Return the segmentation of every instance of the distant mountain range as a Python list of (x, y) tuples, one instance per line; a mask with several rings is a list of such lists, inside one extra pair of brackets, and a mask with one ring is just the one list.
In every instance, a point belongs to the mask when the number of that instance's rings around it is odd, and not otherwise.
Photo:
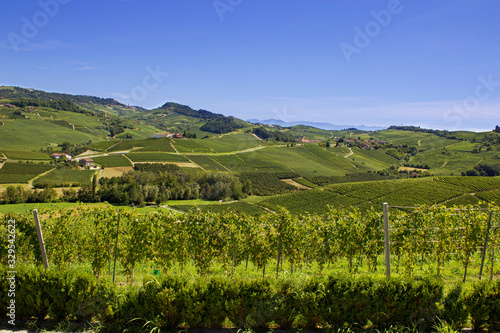
[(327, 130), (341, 130), (351, 128), (355, 128), (359, 130), (368, 131), (373, 131), (386, 129), (387, 127), (376, 126), (354, 125), (337, 125), (329, 123), (302, 121), (287, 122), (277, 119), (257, 120), (259, 119), (249, 119), (245, 121), (253, 123), (259, 123), (269, 125), (278, 125), (284, 127), (288, 127), (300, 125), (316, 127), (317, 128)]

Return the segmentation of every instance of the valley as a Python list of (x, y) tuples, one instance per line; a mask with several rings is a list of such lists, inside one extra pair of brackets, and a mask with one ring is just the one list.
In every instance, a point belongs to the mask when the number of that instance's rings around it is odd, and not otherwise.
[[(59, 194), (68, 190), (77, 193), (86, 187), (91, 187), (94, 175), (98, 179), (121, 176), (136, 169), (141, 164), (157, 163), (176, 166), (175, 172), (192, 176), (201, 173), (231, 173), (242, 182), (248, 181), (252, 188), (237, 197), (222, 198), (223, 204), (198, 200), (199, 194), (190, 195), (184, 202), (180, 195), (156, 195), (147, 200), (115, 202), (113, 204), (166, 205), (185, 212), (195, 207), (204, 210), (243, 210), (257, 215), (283, 207), (295, 214), (327, 212), (329, 206), (336, 208), (355, 207), (368, 210), (371, 206), (379, 207), (385, 201), (398, 205), (486, 203), (496, 204), (499, 199), (500, 180), (495, 177), (462, 177), (479, 165), (497, 171), (500, 137), (498, 133), (453, 132), (430, 130), (413, 127), (395, 127), (370, 132), (353, 129), (329, 131), (301, 125), (285, 128), (275, 125), (255, 124), (175, 103), (166, 103), (158, 109), (149, 110), (123, 105), (113, 100), (94, 97), (48, 93), (13, 87), (0, 87), (0, 150), (4, 158), (0, 174), (0, 186), (4, 195), (8, 187), (21, 188), (28, 193), (30, 187), (42, 189), (55, 188)], [(68, 153), (74, 162), (53, 160), (52, 153)], [(82, 167), (76, 161), (83, 158), (92, 160), (92, 167)], [(485, 184), (478, 193), (470, 189), (476, 183)], [(66, 201), (65, 197), (54, 195), (49, 200)], [(190, 180), (183, 180), (182, 186), (187, 187)], [(75, 194), (71, 200), (84, 199)], [(101, 201), (97, 196), (92, 201)], [(11, 203), (24, 199), (16, 198)]]

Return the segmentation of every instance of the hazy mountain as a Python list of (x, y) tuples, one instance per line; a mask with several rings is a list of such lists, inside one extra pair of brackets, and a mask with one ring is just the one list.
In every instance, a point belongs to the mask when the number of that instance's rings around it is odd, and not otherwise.
[(326, 130), (341, 130), (349, 128), (355, 128), (359, 130), (369, 131), (373, 131), (386, 129), (386, 127), (376, 126), (354, 125), (339, 125), (328, 123), (316, 122), (302, 121), (286, 122), (281, 120), (275, 119), (260, 120), (256, 119), (249, 119), (246, 121), (253, 123), (258, 123), (270, 125), (277, 125), (285, 127), (288, 127), (300, 125), (310, 126)]

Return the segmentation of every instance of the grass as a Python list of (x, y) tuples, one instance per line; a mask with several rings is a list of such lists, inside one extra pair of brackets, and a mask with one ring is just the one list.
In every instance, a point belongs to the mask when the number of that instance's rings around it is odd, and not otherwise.
[(27, 183), (33, 178), (40, 174), (49, 170), (53, 168), (53, 166), (46, 164), (22, 163), (15, 163), (5, 162), (0, 170), (0, 184), (19, 183)]
[(91, 179), (95, 172), (94, 170), (63, 169), (55, 169), (33, 181), (33, 186), (37, 188), (50, 187), (64, 187), (77, 186), (88, 185), (91, 183)]

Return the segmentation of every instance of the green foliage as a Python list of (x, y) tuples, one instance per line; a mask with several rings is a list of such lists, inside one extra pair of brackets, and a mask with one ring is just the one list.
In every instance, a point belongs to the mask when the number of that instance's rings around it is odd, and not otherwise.
[[(94, 317), (101, 319), (109, 314), (110, 306), (116, 297), (112, 288), (103, 281), (97, 281), (95, 277), (90, 274), (78, 271), (50, 269), (49, 271), (44, 271), (40, 268), (22, 266), (17, 269), (16, 276), (16, 318), (23, 318), (27, 319), (34, 317), (41, 321), (48, 317), (59, 321), (68, 320), (89, 321)], [(8, 277), (7, 270), (4, 266), (0, 266), (0, 275), (2, 279), (3, 290), (8, 290), (6, 277)], [(2, 300), (4, 304), (8, 303), (7, 293), (2, 293)]]
[[(88, 208), (83, 206), (72, 210), (42, 211), (46, 247), (52, 268), (46, 272), (28, 266), (40, 260), (38, 243), (31, 214), (16, 215), (16, 259), (20, 263), (16, 280), (16, 306), (18, 318), (45, 317), (61, 320), (89, 320), (94, 317), (111, 330), (122, 329), (127, 325), (142, 326), (147, 322), (160, 328), (220, 328), (227, 324), (226, 318), (239, 327), (267, 328), (272, 325), (282, 328), (312, 329), (318, 326), (333, 328), (360, 327), (381, 330), (396, 326), (413, 327), (425, 331), (438, 324), (441, 330), (462, 327), (469, 314), (475, 329), (498, 330), (500, 283), (477, 283), (471, 290), (462, 291), (461, 286), (451, 286), (444, 295), (444, 283), (437, 279), (374, 279), (346, 277), (327, 276), (319, 274), (326, 264), (340, 261), (347, 262), (349, 274), (354, 273), (365, 259), (372, 272), (377, 268), (377, 258), (383, 251), (380, 212), (352, 210), (347, 211), (331, 210), (327, 214), (294, 217), (284, 210), (256, 218), (237, 213), (216, 214), (196, 211), (180, 216), (164, 212), (140, 214), (135, 210), (121, 210), (111, 207)], [(400, 257), (406, 275), (411, 276), (422, 253), (442, 266), (452, 258), (462, 261), (468, 252), (472, 257), (480, 244), (475, 237), (483, 234), (487, 213), (466, 207), (452, 211), (441, 206), (421, 208), (410, 212), (391, 210), (391, 250), (394, 257)], [(62, 268), (88, 262), (95, 276), (100, 276), (111, 256), (111, 251), (120, 221), (118, 259), (132, 283), (134, 269), (140, 262), (148, 262), (166, 272), (175, 264), (184, 265), (191, 260), (202, 278), (182, 278), (167, 274), (158, 281), (148, 278), (142, 286), (126, 289), (114, 289), (86, 273)], [(226, 279), (210, 275), (215, 265), (220, 264), (228, 277), (233, 274), (234, 266), (241, 264), (247, 258), (264, 273), (272, 258), (287, 262), (292, 274), (295, 267), (317, 263), (320, 269), (312, 276), (282, 274), (282, 279)], [(0, 259), (5, 263), (8, 254), (5, 240), (1, 240)], [(3, 217), (0, 229), (5, 232), (10, 217)], [(3, 290), (7, 290), (8, 279), (2, 278), (0, 284)], [(498, 239), (498, 235), (492, 231), (491, 240), (493, 245)], [(0, 276), (5, 277), (7, 269), (0, 265)], [(8, 301), (5, 293), (0, 295), (1, 301)]]
[[(114, 288), (88, 274), (76, 271), (56, 270), (43, 271), (39, 269), (23, 268), (17, 273), (16, 318), (38, 318), (42, 323), (46, 316), (56, 320), (73, 320), (88, 321), (93, 318), (99, 320), (103, 329), (118, 331), (125, 329), (136, 330), (153, 326), (162, 329), (194, 328), (217, 329), (223, 328), (228, 320), (240, 328), (268, 329), (271, 324), (280, 328), (313, 329), (319, 325), (332, 328), (360, 327), (369, 326), (373, 329), (388, 329), (393, 326), (417, 326), (423, 331), (429, 328), (436, 318), (436, 303), (441, 298), (442, 284), (428, 281), (408, 281), (395, 279), (383, 281), (358, 280), (334, 277), (316, 278), (301, 282), (290, 280), (282, 280), (272, 284), (267, 280), (234, 280), (213, 278), (190, 281), (171, 277), (158, 281), (149, 279), (144, 281), (140, 287), (122, 291), (119, 299)], [(0, 268), (0, 276), (6, 277), (6, 268)], [(8, 281), (4, 278), (1, 283), (6, 291)], [(8, 302), (6, 293), (1, 300)]]
[(171, 102), (167, 102), (158, 109), (164, 109), (168, 111), (192, 117), (206, 119), (214, 119), (224, 117), (220, 114), (216, 114), (209, 111), (203, 110), (202, 109), (198, 110), (194, 110), (188, 106), (177, 103)]
[(479, 283), (475, 284), (473, 290), (465, 296), (465, 302), (468, 312), (470, 313), (471, 321), (475, 330), (482, 328), (488, 328), (488, 331), (496, 331), (500, 330), (500, 282), (498, 281), (492, 283)]
[(51, 108), (57, 110), (62, 110), (80, 113), (88, 112), (79, 106), (69, 101), (61, 100), (51, 101), (47, 101), (38, 99), (22, 98), (18, 98), (20, 99), (15, 99), (10, 102), (12, 104), (19, 107), (34, 106)]
[(34, 99), (38, 99), (41, 101), (49, 101), (54, 100), (81, 103), (86, 103), (104, 105), (110, 106), (111, 105), (120, 105), (117, 101), (110, 98), (102, 98), (85, 95), (75, 95), (55, 93), (51, 93), (32, 89), (28, 89), (17, 87), (7, 87), (11, 89), (0, 89), (0, 96), (4, 98), (12, 99), (17, 98)]
[(462, 176), (483, 176), (492, 177), (499, 176), (500, 174), (500, 164), (487, 165), (485, 164), (478, 164), (473, 167), (475, 168), (466, 172), (462, 172)]
[(207, 132), (219, 134), (229, 133), (245, 126), (245, 122), (239, 121), (233, 117), (221, 117), (219, 118), (211, 119), (204, 125), (200, 127), (200, 130)]
[(438, 317), (453, 329), (460, 329), (465, 327), (468, 317), (469, 312), (466, 308), (465, 299), (465, 294), (463, 291), (463, 285), (456, 285), (447, 292), (442, 301), (442, 307), (438, 316)]
[(120, 177), (104, 178), (99, 179), (101, 186), (98, 191), (100, 200), (123, 205), (133, 204), (140, 205), (153, 202), (159, 204), (170, 199), (185, 200), (202, 198), (209, 200), (219, 200), (230, 198), (238, 199), (248, 194), (250, 189), (245, 188), (234, 174), (221, 172), (195, 173), (190, 173), (179, 171), (179, 167), (146, 162), (145, 166), (136, 164), (137, 171), (132, 171)]
[(252, 132), (256, 135), (261, 139), (265, 140), (269, 140), (285, 142), (293, 142), (297, 141), (298, 137), (297, 136), (287, 132), (283, 132), (278, 130), (269, 130), (265, 127), (263, 126), (259, 126), (261, 127), (254, 128)]

